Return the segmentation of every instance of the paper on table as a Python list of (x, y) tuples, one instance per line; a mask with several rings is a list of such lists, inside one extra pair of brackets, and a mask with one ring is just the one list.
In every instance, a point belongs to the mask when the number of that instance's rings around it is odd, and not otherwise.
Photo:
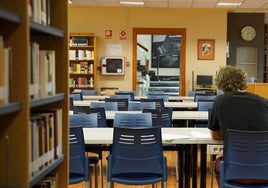
[(188, 135), (184, 135), (172, 134), (162, 134), (162, 140), (167, 140), (167, 141), (171, 140), (180, 139), (187, 139), (192, 137)]
[(204, 133), (196, 131), (191, 131), (192, 136), (196, 138), (211, 138), (211, 135), (208, 133)]

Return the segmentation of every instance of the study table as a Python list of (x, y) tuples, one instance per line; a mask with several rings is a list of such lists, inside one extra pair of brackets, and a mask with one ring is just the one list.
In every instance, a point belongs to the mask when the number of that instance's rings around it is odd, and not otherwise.
[[(219, 145), (223, 144), (222, 141), (216, 140), (212, 140), (207, 128), (162, 128), (162, 136), (163, 144), (172, 144), (178, 146), (178, 150), (180, 155), (179, 160), (179, 179), (178, 188), (190, 188), (191, 183), (190, 182), (191, 172), (190, 167), (192, 162), (193, 167), (192, 174), (192, 187), (195, 188), (197, 187), (197, 165), (197, 147), (199, 144), (201, 149), (200, 172), (200, 188), (206, 188), (206, 174), (207, 156), (206, 149), (207, 144), (215, 144)], [(113, 128), (83, 128), (85, 144), (99, 144), (108, 145), (112, 144), (113, 136)], [(183, 155), (181, 148), (184, 147), (183, 151)], [(190, 154), (192, 150), (192, 157)]]
[[(190, 96), (170, 96), (168, 97), (170, 101), (175, 101), (192, 102), (194, 101), (194, 97)], [(94, 101), (99, 100), (101, 101), (106, 99), (104, 98), (109, 98), (109, 96), (101, 95), (94, 95), (90, 96), (83, 96), (83, 100), (92, 100)], [(145, 96), (134, 96), (134, 100), (138, 101), (142, 98), (148, 98)]]
[[(167, 107), (175, 108), (188, 109), (196, 109), (197, 107), (197, 102), (164, 102), (164, 106)], [(90, 103), (94, 101), (88, 100), (84, 100), (80, 101), (76, 100), (74, 102), (74, 106), (79, 106), (83, 107), (84, 106), (90, 106)], [(106, 102), (104, 101), (97, 101), (100, 102)]]

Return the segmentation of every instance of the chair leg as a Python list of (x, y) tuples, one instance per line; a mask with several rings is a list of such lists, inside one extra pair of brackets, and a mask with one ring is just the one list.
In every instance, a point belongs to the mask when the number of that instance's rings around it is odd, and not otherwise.
[(167, 182), (165, 181), (163, 182), (161, 182), (161, 184), (162, 188), (167, 188)]
[(176, 173), (176, 180), (179, 181), (179, 169), (178, 171), (179, 167), (179, 163), (178, 156), (178, 152), (176, 151), (174, 152), (175, 156), (176, 165), (175, 169)]
[(102, 160), (101, 158), (99, 162), (100, 164), (99, 163), (100, 167), (99, 165), (100, 176), (100, 180), (101, 186), (100, 184), (101, 188), (103, 188), (103, 174), (102, 167), (103, 169)]
[(112, 182), (107, 181), (107, 188), (113, 188), (114, 187), (114, 183)]
[(212, 166), (211, 169), (212, 167), (211, 172), (211, 188), (213, 188), (214, 174), (215, 162), (216, 162), (214, 159), (211, 165)]
[(91, 182), (87, 181), (85, 183), (85, 188), (91, 188)]
[(98, 188), (98, 172), (97, 163), (94, 164), (95, 178), (95, 188)]

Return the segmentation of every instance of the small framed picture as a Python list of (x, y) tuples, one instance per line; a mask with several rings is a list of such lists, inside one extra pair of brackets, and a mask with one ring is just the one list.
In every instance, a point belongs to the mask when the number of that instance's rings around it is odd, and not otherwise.
[(198, 39), (198, 60), (214, 60), (215, 46), (215, 40), (213, 39)]

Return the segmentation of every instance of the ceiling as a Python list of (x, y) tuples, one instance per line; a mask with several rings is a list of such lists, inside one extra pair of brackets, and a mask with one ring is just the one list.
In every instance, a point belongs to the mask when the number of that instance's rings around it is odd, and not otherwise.
[[(126, 1), (139, 1), (137, 2), (143, 1), (145, 5), (141, 7), (152, 8), (206, 8), (226, 8), (236, 12), (261, 12), (268, 13), (268, 0), (123, 0)], [(133, 8), (133, 5), (123, 5), (120, 4), (120, 0), (71, 0), (73, 6), (93, 6), (120, 7), (128, 7), (132, 6)], [(241, 3), (241, 5), (232, 7), (220, 6), (216, 5), (220, 2), (229, 3)], [(138, 7), (139, 6), (135, 5), (134, 6)]]

